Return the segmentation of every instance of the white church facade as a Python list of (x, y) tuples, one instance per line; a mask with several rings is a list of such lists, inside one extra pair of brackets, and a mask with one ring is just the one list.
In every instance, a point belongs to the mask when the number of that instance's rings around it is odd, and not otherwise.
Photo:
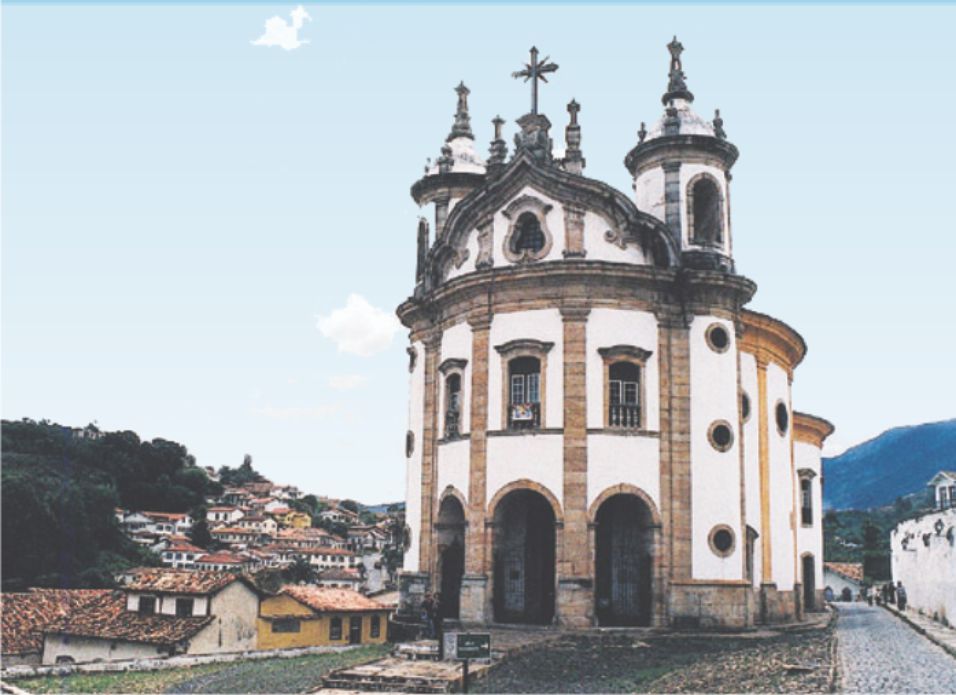
[(521, 76), (533, 84), (532, 112), (521, 117), (511, 156), (497, 117), (488, 158), (476, 153), (464, 84), (458, 86), (458, 110), (440, 157), (411, 188), (416, 203), (431, 207), (431, 222), (419, 221), (416, 290), (397, 310), (409, 333), (410, 386), (406, 502), (407, 539), (399, 613), (414, 616), (425, 591), (440, 592), (444, 615), (473, 623), (509, 622), (569, 625), (740, 626), (795, 619), (822, 603), (821, 446), (833, 426), (793, 409), (790, 384), (807, 348), (800, 335), (780, 320), (745, 309), (757, 285), (734, 270), (729, 174), (738, 155), (718, 115), (710, 122), (694, 113), (675, 38), (663, 115), (650, 130), (641, 125), (638, 142), (624, 159), (634, 183), (632, 197), (585, 175), (577, 102), (570, 102), (563, 157), (555, 156), (548, 117), (537, 112), (537, 80), (558, 67), (533, 55)]

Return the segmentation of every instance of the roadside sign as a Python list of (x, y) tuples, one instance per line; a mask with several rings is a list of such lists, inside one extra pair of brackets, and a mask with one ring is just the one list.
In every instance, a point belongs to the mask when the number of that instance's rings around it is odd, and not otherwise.
[(457, 635), (456, 646), (456, 659), (490, 659), (491, 655), (491, 637), (489, 633), (461, 633)]

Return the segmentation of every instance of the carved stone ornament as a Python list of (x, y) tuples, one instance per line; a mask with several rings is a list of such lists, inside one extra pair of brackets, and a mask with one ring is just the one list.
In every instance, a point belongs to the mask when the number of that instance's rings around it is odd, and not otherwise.
[(599, 348), (598, 352), (604, 360), (614, 359), (622, 357), (628, 357), (638, 361), (643, 362), (650, 358), (653, 352), (636, 346), (619, 344), (609, 347)]
[(564, 257), (585, 257), (586, 253), (584, 246), (584, 224), (585, 210), (581, 207), (570, 205), (564, 206), (565, 220), (565, 229), (566, 247), (563, 253)]
[[(504, 240), (503, 247), (504, 256), (513, 263), (526, 263), (539, 260), (547, 256), (551, 249), (553, 242), (553, 236), (547, 226), (546, 221), (547, 213), (554, 207), (531, 195), (523, 195), (510, 202), (501, 212), (510, 222), (509, 228)], [(517, 223), (521, 215), (527, 212), (533, 214), (537, 219), (545, 239), (543, 246), (537, 252), (526, 249), (519, 252), (514, 251), (515, 234), (518, 228)]]
[(455, 268), (458, 269), (469, 259), (470, 253), (467, 248), (458, 251), (455, 257), (454, 262)]
[(449, 372), (457, 370), (464, 370), (469, 360), (461, 358), (448, 358), (441, 363), (438, 368), (443, 375), (447, 375)]
[(515, 352), (523, 352), (547, 354), (553, 347), (555, 343), (531, 339), (516, 339), (494, 347), (499, 354), (504, 355)]
[(409, 361), (408, 368), (409, 372), (413, 372), (415, 368), (417, 360), (418, 355), (417, 350), (413, 347), (410, 346), (405, 349), (409, 357)]
[(492, 249), (493, 241), (493, 221), (489, 219), (478, 226), (478, 234), (477, 238), (478, 244), (478, 255), (475, 264), (476, 269), (480, 270), (493, 267), (493, 261)]

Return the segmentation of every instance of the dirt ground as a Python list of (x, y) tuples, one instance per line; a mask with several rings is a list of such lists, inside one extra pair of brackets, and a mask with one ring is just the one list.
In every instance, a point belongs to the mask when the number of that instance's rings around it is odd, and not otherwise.
[(485, 681), (474, 684), (470, 691), (488, 693), (511, 692), (519, 693), (674, 692), (829, 692), (832, 632), (831, 628), (759, 637), (735, 635), (691, 636), (672, 636), (571, 635), (558, 642), (513, 656), (492, 670)]

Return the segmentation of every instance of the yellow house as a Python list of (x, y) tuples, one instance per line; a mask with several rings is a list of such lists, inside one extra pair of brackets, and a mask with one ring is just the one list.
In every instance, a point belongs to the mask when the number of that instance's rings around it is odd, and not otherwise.
[(312, 520), (309, 514), (302, 512), (293, 510), (290, 511), (282, 517), (282, 525), (291, 528), (311, 528)]
[(336, 588), (326, 588), (313, 585), (287, 585), (276, 595), (261, 600), (257, 629), (258, 635), (258, 649), (277, 649), (314, 646), (332, 646), (354, 644), (377, 644), (386, 642), (389, 608), (352, 590)]

